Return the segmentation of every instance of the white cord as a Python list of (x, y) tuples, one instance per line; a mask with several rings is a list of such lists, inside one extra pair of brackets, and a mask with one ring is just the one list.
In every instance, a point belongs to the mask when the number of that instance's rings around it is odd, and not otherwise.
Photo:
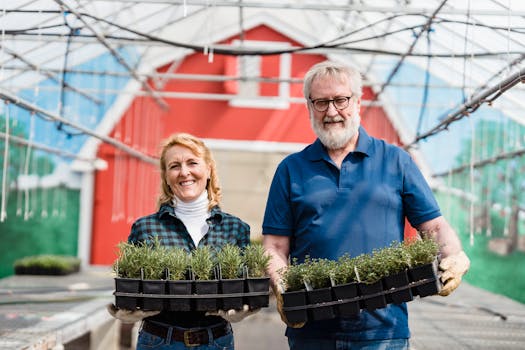
[[(26, 150), (26, 154), (24, 168), (24, 174), (27, 178), (29, 171), (29, 167), (31, 156), (31, 148), (34, 135), (35, 113), (30, 113), (30, 122), (29, 141)], [(26, 186), (24, 193), (25, 206), (24, 209), (24, 220), (28, 220), (31, 215), (32, 211), (31, 212), (29, 206), (30, 200), (29, 193), (30, 195), (29, 186)]]
[(0, 207), (0, 222), (4, 222), (7, 217), (6, 206), (7, 198), (7, 178), (8, 174), (7, 172), (9, 164), (9, 123), (10, 125), (9, 107), (7, 103), (5, 103), (5, 139), (3, 168), (2, 179), (2, 195)]
[[(4, 57), (4, 46), (3, 44), (5, 40), (5, 27), (7, 26), (3, 25), (1, 30), (1, 34), (0, 43), (1, 41), (2, 45), (0, 45), (0, 57)], [(0, 81), (2, 81), (4, 77), (4, 66), (3, 64), (0, 68)], [(4, 7), (2, 13), (2, 18), (6, 16), (6, 7)]]
[(468, 118), (470, 124), (471, 132), (471, 144), (470, 167), (470, 191), (472, 195), (470, 202), (470, 209), (469, 213), (470, 219), (470, 245), (473, 246), (474, 244), (474, 200), (475, 202), (474, 194), (474, 169), (473, 164), (474, 166), (475, 142), (475, 128), (473, 118)]

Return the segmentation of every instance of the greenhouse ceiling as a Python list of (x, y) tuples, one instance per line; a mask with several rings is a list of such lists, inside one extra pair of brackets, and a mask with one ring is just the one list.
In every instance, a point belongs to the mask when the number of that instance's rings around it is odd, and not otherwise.
[[(98, 119), (88, 122), (77, 116), (67, 116), (68, 110), (60, 103), (38, 103), (34, 96), (45, 90), (57, 94), (69, 93), (100, 105), (102, 95), (137, 94), (150, 95), (162, 107), (169, 98), (192, 97), (206, 99), (210, 96), (183, 94), (174, 96), (165, 94), (157, 88), (168, 79), (217, 80), (235, 80), (239, 77), (201, 75), (183, 76), (172, 73), (157, 74), (156, 68), (192, 52), (200, 52), (212, 62), (215, 55), (250, 56), (294, 53), (320, 53), (351, 63), (363, 73), (366, 83), (374, 89), (376, 96), (374, 103), (382, 105), (395, 120), (402, 139), (409, 146), (443, 133), (465, 132), (464, 128), (454, 126), (467, 116), (475, 118), (477, 113), (508, 119), (519, 125), (525, 124), (525, 91), (523, 86), (525, 47), (525, 1), (495, 0), (385, 0), (277, 1), (215, 0), (12, 0), (3, 2), (0, 18), (0, 99), (57, 120), (69, 120), (72, 126), (81, 132), (108, 142), (114, 141), (96, 132)], [(228, 34), (241, 33), (262, 22), (273, 23), (301, 46), (283, 46), (269, 43), (263, 47), (244, 45), (242, 41), (234, 45), (217, 44)], [(87, 86), (77, 79), (66, 79), (71, 74), (121, 77), (134, 81), (143, 88), (129, 92), (119, 87)], [(120, 64), (104, 66), (88, 64), (102, 56), (112, 56)], [(449, 165), (445, 164), (434, 171), (445, 171)], [(136, 151), (127, 146), (115, 143), (130, 152)], [(291, 103), (305, 103), (291, 98)]]

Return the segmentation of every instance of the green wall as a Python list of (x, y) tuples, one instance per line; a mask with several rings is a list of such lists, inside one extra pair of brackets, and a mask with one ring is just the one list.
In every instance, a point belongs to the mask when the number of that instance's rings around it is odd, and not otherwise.
[[(471, 266), (464, 279), (473, 285), (494, 293), (506, 296), (522, 303), (525, 303), (525, 258), (525, 253), (516, 250), (508, 255), (502, 256), (488, 250), (488, 244), (491, 238), (486, 236), (486, 231), (482, 231), (473, 235), (473, 244), (471, 244), (469, 218), (470, 208), (468, 204), (456, 197), (452, 197), (438, 194), (437, 198), (443, 210), (443, 214), (452, 225), (457, 232), (463, 244), (464, 249), (471, 260)], [(501, 237), (501, 233), (505, 222), (497, 212), (493, 212), (491, 216), (492, 217), (493, 233), (492, 237)]]
[[(7, 218), (4, 222), (0, 222), (0, 238), (2, 243), (0, 247), (0, 278), (14, 274), (13, 265), (14, 261), (25, 256), (42, 254), (77, 255), (79, 211), (79, 201), (80, 191), (58, 187), (42, 190), (31, 190), (31, 208), (33, 212), (33, 216), (24, 221), (23, 208), (20, 204), (26, 201), (17, 200), (24, 193), (10, 192), (7, 209)], [(47, 218), (41, 215), (47, 211)], [(16, 215), (18, 210), (21, 215)]]

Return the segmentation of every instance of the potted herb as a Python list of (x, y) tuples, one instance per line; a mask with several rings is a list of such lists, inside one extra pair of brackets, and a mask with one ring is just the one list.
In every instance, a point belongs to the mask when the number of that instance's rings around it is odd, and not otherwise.
[(398, 242), (393, 242), (390, 246), (382, 249), (376, 252), (376, 258), (380, 258), (383, 261), (386, 275), (382, 280), (386, 293), (386, 297), (387, 303), (394, 303), (399, 304), (405, 302), (411, 301), (413, 298), (411, 290), (409, 286), (410, 281), (408, 277), (407, 270), (410, 265), (410, 257), (402, 244)]
[[(169, 309), (171, 311), (190, 311), (192, 306), (190, 298), (184, 298), (183, 295), (192, 295), (192, 281), (187, 279), (188, 272), (190, 265), (190, 257), (184, 248), (178, 247), (170, 247), (167, 251), (166, 261), (165, 261), (168, 279), (168, 291), (171, 296), (168, 303)], [(175, 297), (180, 295), (182, 297)]]
[(214, 271), (216, 265), (214, 253), (210, 246), (200, 246), (192, 251), (190, 262), (191, 268), (195, 282), (195, 294), (204, 296), (200, 297), (195, 298), (195, 309), (198, 311), (214, 311), (218, 309), (217, 297), (219, 286), (219, 281), (215, 278)]
[(334, 309), (332, 305), (323, 305), (324, 303), (332, 301), (331, 288), (331, 274), (333, 270), (332, 265), (333, 263), (326, 259), (310, 259), (308, 256), (303, 264), (304, 281), (307, 291), (307, 300), (309, 305), (315, 307), (310, 307), (309, 312), (310, 319), (317, 320), (329, 319), (335, 317)]
[(142, 247), (144, 253), (142, 262), (143, 272), (142, 291), (144, 295), (143, 304), (143, 310), (162, 310), (164, 307), (164, 298), (157, 298), (151, 295), (160, 294), (166, 294), (166, 262), (168, 255), (168, 248), (161, 245), (157, 236), (151, 243), (145, 243)]
[(304, 283), (304, 264), (300, 264), (297, 262), (297, 258), (293, 258), (291, 263), (286, 267), (278, 271), (285, 286), (285, 291), (282, 295), (283, 299), (283, 310), (289, 323), (298, 323), (305, 322), (308, 317), (306, 305), (307, 305), (305, 288)]
[(57, 255), (49, 254), (42, 255), (29, 256), (19, 259), (14, 262), (15, 275), (66, 275), (79, 271), (80, 267), (80, 259), (72, 256)]
[(438, 276), (438, 260), (439, 246), (435, 239), (430, 236), (426, 236), (421, 239), (412, 240), (405, 243), (405, 250), (409, 256), (410, 266), (408, 272), (410, 280), (414, 285), (412, 289), (412, 293), (421, 297), (437, 294), (441, 289), (441, 283)]
[[(118, 249), (118, 256), (112, 266), (113, 270), (116, 274), (115, 283), (115, 304), (117, 308), (133, 310), (133, 309), (140, 308), (142, 299), (137, 295), (141, 293), (142, 285), (142, 264), (145, 254), (144, 243), (135, 244), (128, 242), (121, 242), (117, 245)], [(121, 293), (129, 295), (120, 295)]]
[(246, 278), (245, 289), (248, 294), (245, 299), (245, 303), (251, 307), (249, 308), (257, 308), (269, 306), (269, 279), (267, 272), (268, 267), (271, 256), (266, 254), (263, 246), (258, 243), (252, 243), (245, 247), (243, 251), (243, 264), (246, 270)]
[(242, 274), (242, 265), (243, 261), (241, 253), (241, 249), (237, 246), (232, 244), (226, 244), (218, 251), (216, 257), (220, 274), (220, 284), (222, 295), (222, 309), (226, 310), (233, 309), (241, 309), (243, 305), (243, 298), (242, 294), (244, 290), (244, 279), (240, 278)]
[(356, 274), (356, 259), (352, 258), (347, 254), (343, 254), (332, 266), (332, 270), (331, 274), (332, 280), (332, 289), (334, 296), (334, 301), (341, 301), (337, 306), (338, 314), (343, 317), (349, 317), (358, 315), (360, 311), (358, 285)]
[(381, 255), (377, 254), (377, 250), (374, 250), (373, 254), (362, 254), (356, 257), (356, 273), (359, 283), (358, 288), (362, 297), (361, 302), (361, 307), (371, 311), (375, 309), (385, 307), (387, 303), (383, 290), (382, 279), (386, 274), (384, 266), (384, 262)]

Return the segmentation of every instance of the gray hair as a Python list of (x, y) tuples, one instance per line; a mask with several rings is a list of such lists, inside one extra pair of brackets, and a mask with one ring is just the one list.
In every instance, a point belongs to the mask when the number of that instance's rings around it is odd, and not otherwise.
[(323, 61), (312, 66), (304, 76), (303, 91), (304, 97), (308, 100), (310, 97), (310, 89), (314, 80), (323, 77), (331, 77), (343, 82), (348, 83), (351, 91), (357, 98), (361, 98), (362, 94), (362, 78), (360, 73), (352, 67), (339, 63), (331, 61)]

